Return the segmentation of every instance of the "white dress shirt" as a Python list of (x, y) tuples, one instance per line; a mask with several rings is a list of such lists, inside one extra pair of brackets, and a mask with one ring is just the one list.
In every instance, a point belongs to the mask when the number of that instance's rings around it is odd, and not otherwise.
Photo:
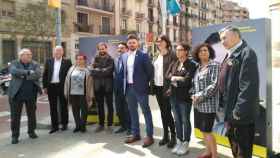
[(59, 78), (59, 74), (62, 60), (62, 58), (58, 60), (56, 59), (54, 59), (54, 67), (52, 77), (51, 83), (59, 83), (60, 82)]
[(164, 79), (163, 74), (163, 57), (160, 53), (154, 63), (154, 69), (155, 73), (154, 77), (155, 85), (158, 86), (163, 86), (163, 77)]
[(127, 61), (127, 80), (129, 84), (133, 84), (133, 79), (134, 63), (136, 54), (136, 50), (133, 52), (129, 52), (128, 58)]

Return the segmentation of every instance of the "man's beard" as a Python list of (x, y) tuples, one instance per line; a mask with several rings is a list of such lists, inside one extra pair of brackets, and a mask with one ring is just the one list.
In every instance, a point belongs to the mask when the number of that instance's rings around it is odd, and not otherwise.
[(106, 52), (99, 52), (100, 55), (103, 56), (107, 54)]
[(138, 48), (130, 48), (130, 51), (134, 51)]

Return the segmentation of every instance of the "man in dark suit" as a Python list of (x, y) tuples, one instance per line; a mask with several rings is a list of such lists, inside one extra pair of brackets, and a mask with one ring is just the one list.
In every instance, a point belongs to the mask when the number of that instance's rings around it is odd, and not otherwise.
[(128, 38), (127, 44), (130, 50), (122, 56), (124, 68), (123, 70), (124, 74), (124, 88), (126, 95), (128, 103), (129, 111), (131, 119), (132, 136), (127, 139), (124, 143), (132, 143), (140, 140), (139, 118), (138, 113), (138, 103), (139, 103), (145, 118), (146, 128), (147, 138), (146, 136), (143, 143), (143, 147), (148, 147), (154, 143), (153, 134), (153, 127), (152, 116), (151, 111), (149, 105), (148, 93), (149, 89), (149, 83), (153, 77), (154, 73), (153, 66), (150, 59), (148, 54), (144, 53), (138, 49), (139, 45), (138, 38), (134, 35), (129, 35)]
[(108, 53), (108, 47), (106, 43), (99, 43), (97, 46), (98, 53), (95, 58), (94, 61), (93, 66), (92, 73), (94, 80), (94, 88), (96, 100), (98, 108), (99, 121), (99, 125), (95, 130), (96, 133), (104, 130), (105, 113), (104, 108), (104, 98), (106, 98), (106, 103), (108, 111), (107, 120), (108, 131), (112, 131), (111, 127), (113, 122), (113, 78), (114, 64), (114, 60), (110, 56)]
[(241, 40), (241, 35), (239, 29), (231, 26), (229, 26), (220, 31), (221, 40), (225, 48), (229, 50), (221, 66), (220, 78), (219, 78), (221, 98), (221, 103), (225, 109), (225, 120), (227, 128), (228, 128), (227, 135), (229, 138), (233, 155), (236, 158), (252, 158), (252, 150), (255, 132), (255, 121), (258, 110), (259, 98), (259, 74), (257, 58), (255, 51), (249, 47), (245, 40)]
[(123, 87), (123, 75), (124, 75), (122, 70), (124, 66), (123, 67), (121, 56), (128, 51), (127, 43), (123, 42), (118, 45), (118, 51), (119, 55), (115, 60), (114, 80), (114, 85), (115, 103), (116, 109), (120, 124), (120, 128), (119, 128), (113, 132), (116, 133), (121, 133), (125, 131), (127, 131), (127, 135), (130, 135), (131, 130), (130, 125), (130, 119), (127, 102), (126, 101), (124, 92)]
[(11, 112), (11, 120), (12, 140), (12, 144), (18, 144), (18, 139), (20, 132), (20, 126), (21, 112), (24, 104), (25, 104), (28, 121), (28, 133), (30, 138), (34, 139), (38, 137), (35, 132), (36, 124), (36, 107), (37, 93), (41, 91), (40, 87), (39, 80), (41, 76), (41, 70), (39, 64), (32, 60), (32, 52), (28, 49), (22, 49), (19, 53), (19, 59), (12, 62), (10, 66), (10, 71), (12, 78), (8, 92), (10, 108)]
[[(67, 130), (68, 120), (68, 109), (67, 102), (64, 95), (64, 84), (67, 73), (72, 64), (70, 60), (66, 59), (63, 58), (64, 50), (63, 52), (63, 47), (57, 45), (54, 49), (53, 54), (53, 58), (46, 60), (44, 68), (43, 77), (43, 83), (44, 93), (48, 95), (48, 97), (50, 105), (51, 125), (52, 127), (49, 133), (51, 134), (58, 131), (59, 129), (59, 121), (58, 106), (61, 118), (61, 122), (62, 126), (61, 130)], [(58, 103), (59, 100), (59, 105)]]

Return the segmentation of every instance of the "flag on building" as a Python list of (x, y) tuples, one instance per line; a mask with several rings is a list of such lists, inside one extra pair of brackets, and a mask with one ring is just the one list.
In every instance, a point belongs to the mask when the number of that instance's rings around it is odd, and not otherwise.
[(181, 10), (181, 8), (179, 2), (176, 0), (166, 0), (167, 2), (167, 12), (171, 14), (172, 16), (176, 16)]
[(60, 8), (61, 6), (61, 0), (48, 0), (48, 6), (51, 7), (56, 8)]

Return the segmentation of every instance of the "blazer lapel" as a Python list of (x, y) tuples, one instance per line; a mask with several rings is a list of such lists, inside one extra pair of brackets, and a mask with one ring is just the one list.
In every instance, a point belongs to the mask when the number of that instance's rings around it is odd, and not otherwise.
[(137, 50), (135, 55), (134, 66), (134, 71), (133, 69), (134, 73), (132, 74), (135, 74), (136, 66), (138, 65), (139, 61), (139, 53), (141, 53)]
[(50, 61), (49, 69), (50, 71), (49, 76), (51, 81), (51, 79), (53, 74), (54, 68), (54, 59), (53, 57)]
[(60, 77), (65, 64), (65, 61), (62, 57), (61, 64), (59, 72), (59, 79)]

